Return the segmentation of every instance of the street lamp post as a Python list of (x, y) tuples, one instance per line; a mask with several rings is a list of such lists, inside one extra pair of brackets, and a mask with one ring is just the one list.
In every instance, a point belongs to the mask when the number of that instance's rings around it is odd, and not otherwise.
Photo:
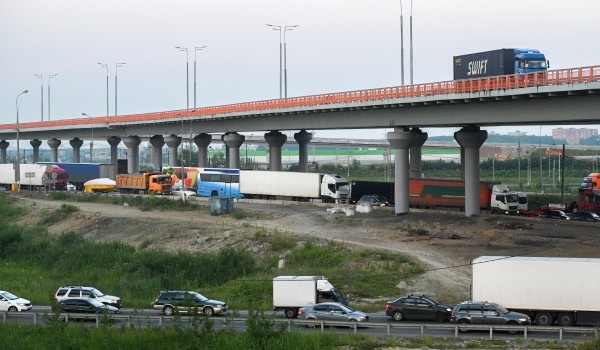
[(196, 55), (197, 51), (200, 51), (207, 47), (208, 46), (203, 46), (199, 47), (195, 47), (194, 50), (194, 103), (193, 107), (195, 108), (197, 107), (196, 102), (196, 95), (197, 97), (196, 90), (196, 60), (197, 56)]
[(48, 76), (48, 117), (48, 121), (50, 121), (51, 113), (50, 115), (51, 109), (51, 105), (50, 107), (51, 101), (50, 84), (50, 80), (58, 75), (59, 74), (52, 74)]
[(290, 25), (292, 26), (284, 25), (279, 25), (265, 24), (275, 30), (279, 31), (280, 37), (280, 98), (282, 98), (282, 88), (283, 90), (283, 97), (287, 98), (287, 68), (286, 39), (285, 32), (293, 30), (293, 28), (300, 26), (298, 25)]
[(34, 74), (35, 77), (40, 78), (40, 82), (41, 92), (40, 96), (41, 102), (41, 120), (43, 123), (44, 116), (43, 97), (44, 93), (43, 92), (43, 75), (39, 74)]
[(127, 63), (116, 63), (115, 66), (115, 116), (119, 115), (118, 114), (117, 108), (118, 90), (118, 80), (117, 75), (118, 67), (125, 65)]
[(186, 52), (186, 109), (189, 109), (189, 50), (188, 48), (178, 47), (174, 47), (179, 50)]
[(18, 94), (16, 98), (16, 128), (17, 148), (16, 169), (15, 178), (16, 182), (20, 182), (20, 150), (19, 141), (20, 143), (19, 134), (20, 130), (19, 119), (19, 106), (18, 101), (19, 97), (23, 94), (28, 93), (28, 90), (24, 90), (24, 91)]
[(106, 68), (106, 111), (106, 116), (109, 116), (109, 71), (108, 64), (100, 63), (96, 63), (102, 67)]
[(543, 188), (543, 178), (542, 157), (541, 138), (541, 134), (542, 126), (540, 126), (539, 137), (539, 150), (538, 148), (539, 156), (539, 161), (540, 181), (540, 187), (541, 193), (544, 193)]
[[(94, 134), (94, 128), (92, 124), (91, 133), (90, 151), (90, 154), (89, 158), (91, 163), (93, 159), (93, 152)], [(82, 115), (87, 117), (91, 119), (93, 119), (93, 118), (85, 113), (82, 113)]]

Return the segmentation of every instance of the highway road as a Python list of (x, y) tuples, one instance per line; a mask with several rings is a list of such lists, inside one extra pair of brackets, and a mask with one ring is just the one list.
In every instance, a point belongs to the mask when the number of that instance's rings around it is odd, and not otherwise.
[[(536, 326), (524, 327), (515, 326), (511, 327), (505, 326), (471, 325), (468, 332), (462, 332), (453, 324), (449, 323), (421, 322), (395, 322), (383, 312), (369, 313), (369, 322), (355, 324), (351, 323), (331, 322), (325, 323), (295, 319), (291, 320), (284, 318), (283, 313), (264, 312), (264, 316), (277, 323), (281, 323), (287, 330), (299, 330), (306, 333), (328, 331), (332, 329), (341, 334), (348, 334), (352, 333), (382, 337), (411, 338), (425, 337), (442, 338), (479, 339), (485, 338), (490, 339), (512, 340), (521, 339), (534, 339), (540, 341), (565, 341), (570, 342), (591, 339), (598, 336), (598, 330), (590, 327), (540, 327)], [(173, 316), (165, 316), (159, 311), (151, 309), (135, 309), (123, 308), (119, 314), (110, 315), (111, 319), (110, 323), (112, 327), (128, 326), (141, 328), (177, 326), (202, 328), (203, 317)], [(0, 313), (0, 322), (36, 325), (45, 325), (47, 316), (52, 313), (51, 306), (35, 306), (31, 311), (18, 313)], [(229, 311), (227, 315), (214, 316), (210, 320), (214, 322), (214, 329), (222, 329), (226, 328), (244, 332), (249, 315), (248, 311)], [(96, 327), (106, 322), (103, 315), (87, 314), (67, 314), (69, 320), (81, 326)], [(518, 331), (513, 334), (507, 330)], [(65, 318), (65, 313), (60, 315)]]

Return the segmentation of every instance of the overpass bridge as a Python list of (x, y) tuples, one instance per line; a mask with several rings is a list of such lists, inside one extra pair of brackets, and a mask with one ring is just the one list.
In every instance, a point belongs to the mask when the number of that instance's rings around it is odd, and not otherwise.
[[(301, 130), (293, 135), (299, 146), (299, 165), (301, 170), (307, 170), (307, 146), (313, 135), (305, 130), (384, 128), (394, 129), (386, 136), (390, 146), (395, 150), (396, 192), (396, 215), (408, 214), (408, 177), (421, 175), (420, 151), (428, 136), (420, 130), (424, 127), (463, 127), (454, 136), (461, 147), (464, 168), (466, 201), (465, 212), (467, 216), (479, 215), (479, 149), (488, 136), (482, 127), (520, 125), (595, 124), (600, 121), (600, 66), (556, 70), (528, 75), (513, 75), (467, 80), (441, 82), (288, 98), (191, 109), (110, 117), (66, 119), (42, 122), (6, 124), (0, 126), (0, 163), (6, 163), (7, 140), (18, 140), (19, 136), (29, 139), (34, 149), (34, 157), (41, 144), (40, 139), (45, 139), (52, 150), (52, 157), (57, 159), (57, 149), (63, 139), (68, 139), (74, 150), (75, 161), (79, 161), (79, 151), (84, 139), (105, 138), (113, 150), (111, 158), (116, 165), (116, 147), (122, 140), (128, 149), (128, 172), (139, 171), (139, 145), (143, 136), (148, 137), (151, 145), (158, 150), (166, 144), (169, 149), (169, 165), (177, 166), (177, 148), (186, 134), (198, 145), (200, 166), (207, 166), (207, 151), (213, 134), (219, 133), (227, 148), (229, 167), (239, 168), (239, 150), (245, 139), (239, 132), (265, 132), (264, 139), (269, 144), (270, 170), (281, 170), (281, 147), (287, 140), (287, 136), (280, 131)], [(162, 160), (155, 155), (155, 166), (161, 166)]]

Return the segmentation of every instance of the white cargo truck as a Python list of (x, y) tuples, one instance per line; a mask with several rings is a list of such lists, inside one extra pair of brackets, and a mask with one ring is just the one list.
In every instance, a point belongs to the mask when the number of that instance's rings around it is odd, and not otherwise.
[(493, 256), (482, 256), (472, 260), (472, 300), (496, 302), (508, 309), (529, 315), (535, 324), (543, 326), (549, 326), (555, 323), (560, 326), (585, 325), (600, 325), (600, 280), (596, 277), (600, 276), (600, 259), (594, 258), (523, 257)]
[(278, 276), (273, 279), (273, 303), (275, 311), (283, 311), (287, 318), (296, 318), (300, 308), (323, 302), (338, 302), (347, 305), (348, 303), (347, 299), (323, 276)]
[[(47, 165), (33, 164), (20, 164), (20, 179), (19, 184), (21, 189), (31, 189), (43, 187), (50, 184), (51, 167), (50, 169)], [(17, 183), (15, 164), (0, 164), (0, 186), (10, 189), (13, 184)]]
[(348, 199), (349, 185), (347, 180), (339, 175), (329, 174), (276, 171), (265, 171), (241, 170), (239, 180), (240, 188), (240, 192), (246, 198), (271, 199), (293, 200), (300, 201), (308, 201), (312, 199), (320, 199), (324, 202), (344, 202)]

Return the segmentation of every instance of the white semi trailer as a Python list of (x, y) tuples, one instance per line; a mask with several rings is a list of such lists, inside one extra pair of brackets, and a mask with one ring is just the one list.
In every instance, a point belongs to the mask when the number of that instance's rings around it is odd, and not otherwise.
[(521, 257), (495, 256), (482, 256), (472, 260), (472, 300), (495, 302), (510, 310), (528, 314), (536, 325), (548, 326), (555, 323), (561, 326), (584, 325), (596, 325), (600, 324), (600, 259), (594, 258)]
[[(55, 169), (51, 166), (38, 164), (19, 164), (20, 176), (19, 187), (22, 189), (31, 189), (40, 188), (53, 185), (56, 181), (56, 176), (65, 173), (63, 169)], [(0, 164), (0, 186), (10, 189), (13, 184), (17, 183), (17, 179), (15, 165), (11, 164)], [(64, 185), (66, 185), (66, 179), (63, 179)]]
[(273, 279), (273, 303), (275, 311), (283, 311), (287, 318), (296, 318), (300, 308), (312, 305), (320, 302), (331, 301), (338, 302), (347, 305), (348, 303), (347, 299), (323, 276), (278, 276)]
[(304, 201), (308, 201), (312, 199), (320, 199), (326, 202), (344, 202), (348, 199), (349, 185), (347, 180), (339, 175), (329, 174), (276, 171), (266, 171), (240, 170), (240, 176), (239, 180), (240, 188), (240, 192), (245, 198), (276, 199)]

